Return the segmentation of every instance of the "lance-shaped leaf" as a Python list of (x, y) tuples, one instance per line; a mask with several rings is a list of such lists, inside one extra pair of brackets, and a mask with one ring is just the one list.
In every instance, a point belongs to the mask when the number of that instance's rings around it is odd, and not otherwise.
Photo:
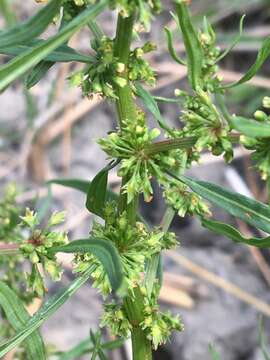
[(30, 72), (26, 78), (25, 82), (27, 90), (28, 89), (30, 89), (38, 83), (46, 74), (49, 70), (54, 64), (53, 62), (43, 60), (35, 66)]
[(262, 66), (267, 59), (270, 53), (270, 36), (263, 41), (261, 49), (259, 51), (255, 62), (245, 74), (241, 79), (236, 82), (235, 82), (222, 86), (222, 89), (229, 88), (231, 88), (242, 84), (248, 81), (253, 77), (255, 76)]
[(77, 240), (63, 246), (53, 247), (50, 249), (50, 253), (64, 252), (65, 253), (91, 253), (99, 260), (103, 267), (108, 277), (111, 284), (112, 289), (115, 290), (119, 289), (122, 283), (123, 277), (123, 273), (121, 261), (120, 257), (116, 248), (112, 243), (106, 240), (98, 238), (91, 237), (86, 239)]
[(189, 177), (183, 176), (178, 177), (171, 173), (169, 175), (181, 181), (190, 187), (193, 191), (212, 203), (217, 206), (223, 209), (232, 215), (239, 218), (249, 224), (270, 234), (270, 207), (262, 203), (257, 201), (235, 192), (226, 189), (222, 187), (208, 182), (195, 180)]
[(48, 181), (47, 180), (47, 184), (54, 184), (61, 185), (65, 187), (71, 188), (82, 192), (85, 194), (87, 194), (91, 183), (90, 181), (72, 178), (68, 178), (66, 179), (52, 179)]
[[(51, 53), (43, 60), (35, 66), (27, 77), (26, 84), (27, 88), (30, 88), (36, 84), (47, 72), (54, 64), (56, 62), (71, 62), (73, 61), (85, 63), (89, 63), (94, 59), (90, 56), (87, 56), (79, 53), (72, 48), (66, 45), (62, 45)], [(21, 54), (26, 51), (30, 51), (35, 46), (38, 44), (41, 44), (45, 42), (45, 40), (32, 40), (31, 42), (23, 45), (19, 45), (11, 47), (0, 47), (0, 53), (13, 56), (17, 56)]]
[(242, 235), (237, 229), (232, 226), (225, 223), (208, 219), (202, 219), (201, 222), (204, 227), (220, 235), (225, 236), (237, 243), (242, 243), (260, 248), (269, 248), (270, 246), (270, 235), (269, 237), (261, 238), (251, 237), (253, 238), (248, 238)]
[(262, 315), (261, 317), (260, 315), (258, 327), (259, 333), (259, 340), (260, 348), (262, 352), (264, 359), (265, 360), (270, 360), (270, 352), (267, 347), (265, 334), (264, 331), (264, 327)]
[(176, 5), (176, 13), (178, 17), (179, 23), (182, 33), (185, 46), (186, 52), (188, 71), (188, 75), (189, 81), (194, 91), (201, 86), (202, 65), (203, 55), (201, 45), (191, 19), (187, 5), (185, 4), (183, 0), (180, 0)]
[(0, 91), (4, 89), (16, 79), (22, 75), (38, 63), (61, 45), (67, 41), (73, 34), (81, 28), (88, 23), (89, 19), (95, 18), (105, 7), (108, 1), (104, 0), (101, 0), (95, 5), (88, 7), (63, 28), (58, 34), (45, 41), (41, 44), (36, 45), (32, 49), (27, 51), (16, 57), (8, 63), (0, 68)]
[(51, 23), (53, 19), (60, 9), (61, 4), (61, 0), (52, 0), (35, 15), (25, 22), (26, 23), (16, 25), (6, 30), (0, 32), (0, 47), (11, 46), (24, 43), (40, 35), (47, 27)]
[(17, 346), (31, 335), (36, 330), (54, 313), (89, 279), (94, 267), (90, 267), (87, 271), (75, 280), (72, 283), (69, 287), (62, 289), (56, 294), (47, 301), (43, 305), (24, 325), (17, 333), (14, 337), (4, 343), (0, 345), (0, 359), (11, 350)]
[[(47, 184), (56, 184), (75, 189), (76, 190), (83, 192), (84, 194), (88, 194), (91, 183), (91, 181), (82, 180), (78, 179), (53, 179), (49, 181), (48, 180)], [(107, 189), (106, 192), (106, 201), (117, 201), (118, 199), (118, 195), (109, 189)], [(100, 215), (96, 213), (95, 213), (92, 208), (92, 212), (96, 215)]]
[(107, 198), (107, 188), (108, 176), (108, 172), (120, 162), (118, 161), (113, 161), (102, 169), (94, 178), (91, 182), (87, 193), (86, 208), (91, 212), (101, 217), (103, 217), (105, 202)]
[[(92, 342), (91, 343), (89, 336), (88, 338), (82, 341), (77, 345), (71, 349), (64, 353), (61, 353), (58, 359), (59, 360), (75, 360), (84, 355), (90, 353), (92, 353), (94, 349)], [(101, 348), (104, 350), (111, 350), (116, 349), (122, 346), (126, 340), (124, 339), (119, 339), (107, 342), (101, 344)]]
[(161, 114), (159, 108), (155, 99), (151, 94), (138, 83), (137, 82), (135, 86), (136, 88), (136, 93), (142, 100), (146, 108), (150, 111), (157, 121), (160, 127), (169, 133), (171, 132), (171, 130), (169, 126), (165, 123), (164, 119)]
[[(89, 63), (93, 61), (93, 57), (81, 54), (72, 48), (67, 45), (61, 45), (47, 56), (46, 56), (44, 60), (54, 62), (68, 62), (75, 61), (85, 63)], [(28, 51), (32, 51), (35, 46), (43, 44), (47, 41), (46, 40), (36, 39), (31, 41), (26, 44), (22, 44), (11, 46), (0, 47), (0, 53), (3, 54), (13, 56), (17, 56)]]
[[(17, 331), (21, 330), (30, 318), (30, 316), (24, 307), (23, 303), (21, 301), (13, 290), (7, 286), (4, 282), (0, 281), (0, 306), (3, 310), (5, 314), (7, 319), (14, 330)], [(44, 360), (46, 359), (44, 343), (37, 329), (36, 331), (27, 338), (23, 344), (27, 355), (27, 359), (32, 360), (41, 359), (39, 360)]]
[(231, 119), (230, 124), (233, 128), (237, 130), (243, 134), (249, 137), (255, 138), (259, 138), (270, 137), (270, 124), (268, 123), (257, 121), (255, 120), (237, 116), (232, 116)]
[(230, 45), (228, 49), (227, 49), (218, 57), (217, 62), (221, 61), (221, 60), (227, 56), (238, 43), (239, 42), (243, 32), (243, 28), (244, 20), (246, 16), (245, 14), (241, 17), (239, 27), (239, 33), (233, 41), (231, 45)]
[(171, 56), (177, 63), (182, 65), (186, 65), (185, 61), (180, 58), (177, 54), (173, 44), (173, 36), (171, 30), (168, 28), (166, 27), (164, 28), (167, 39), (168, 50)]
[(3, 16), (5, 20), (5, 23), (9, 26), (14, 25), (16, 22), (16, 15), (15, 15), (12, 7), (9, 1), (10, 0), (1, 0), (0, 3), (0, 11)]

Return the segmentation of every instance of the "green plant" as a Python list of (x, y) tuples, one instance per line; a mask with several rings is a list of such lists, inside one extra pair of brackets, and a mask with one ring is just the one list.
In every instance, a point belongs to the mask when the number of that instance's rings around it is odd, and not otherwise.
[[(6, 327), (5, 340), (0, 347), (0, 357), (18, 346), (18, 355), (42, 359), (48, 356), (38, 330), (42, 323), (91, 277), (104, 298), (104, 314), (100, 326), (107, 326), (120, 340), (112, 344), (101, 344), (101, 333), (91, 334), (90, 339), (72, 350), (75, 354), (92, 351), (92, 358), (106, 359), (105, 350), (121, 344), (123, 339), (131, 336), (134, 360), (148, 360), (152, 358), (152, 350), (165, 343), (173, 330), (182, 331), (183, 326), (179, 317), (159, 310), (158, 299), (162, 281), (161, 251), (177, 246), (175, 234), (167, 231), (176, 211), (180, 216), (193, 215), (199, 218), (203, 226), (219, 234), (226, 235), (234, 241), (261, 247), (270, 247), (270, 237), (247, 239), (231, 226), (211, 219), (211, 213), (204, 199), (261, 230), (270, 233), (270, 208), (266, 205), (213, 184), (186, 177), (183, 173), (194, 161), (198, 161), (203, 150), (209, 150), (214, 156), (223, 154), (226, 162), (233, 160), (233, 144), (241, 142), (252, 151), (263, 179), (268, 180), (270, 168), (268, 143), (270, 135), (269, 117), (266, 112), (257, 111), (252, 120), (230, 115), (224, 102), (226, 89), (245, 83), (255, 75), (270, 54), (270, 37), (264, 41), (255, 63), (237, 83), (224, 85), (218, 73), (218, 62), (228, 54), (239, 38), (222, 54), (216, 44), (216, 34), (205, 17), (201, 31), (195, 29), (188, 7), (189, 1), (179, 0), (172, 4), (175, 12), (173, 16), (182, 35), (186, 53), (185, 59), (181, 59), (174, 48), (172, 33), (167, 29), (168, 50), (175, 62), (187, 65), (189, 92), (176, 89), (174, 98), (157, 100), (178, 102), (182, 109), (179, 128), (170, 128), (160, 113), (156, 100), (141, 84), (155, 85), (155, 72), (144, 58), (145, 53), (155, 50), (155, 45), (149, 41), (133, 49), (132, 42), (138, 23), (148, 30), (152, 19), (162, 10), (159, 0), (102, 0), (94, 2), (86, 0), (51, 0), (31, 19), (0, 32), (0, 52), (14, 57), (0, 68), (0, 87), (2, 91), (23, 75), (28, 87), (35, 85), (56, 62), (78, 61), (84, 64), (83, 70), (69, 75), (70, 84), (81, 88), (84, 96), (97, 96), (108, 99), (116, 105), (119, 127), (98, 142), (111, 162), (89, 182), (77, 179), (55, 180), (49, 182), (71, 187), (86, 193), (86, 209), (104, 220), (104, 224), (95, 222), (88, 237), (68, 243), (66, 234), (55, 231), (51, 228), (64, 220), (64, 213), (56, 213), (51, 216), (46, 226), (40, 226), (37, 214), (27, 208), (24, 215), (15, 205), (14, 191), (9, 189), (4, 200), (0, 205), (1, 235), (0, 254), (7, 256), (0, 259), (6, 269), (5, 279), (0, 284), (0, 302)], [(59, 252), (75, 253), (74, 270), (79, 275), (69, 287), (62, 290), (49, 300), (31, 318), (23, 309), (25, 304), (35, 296), (43, 297), (46, 289), (41, 268), (55, 281), (60, 280), (62, 271), (54, 255)], [(168, 205), (162, 225), (150, 229), (138, 213), (138, 201), (141, 193), (147, 203), (154, 197), (151, 181), (152, 177), (156, 179), (162, 188), (165, 201)], [(71, 36), (85, 26), (92, 30), (91, 45), (95, 56), (82, 55), (67, 44)], [(96, 20), (97, 16), (107, 8), (118, 10), (118, 17), (115, 38), (110, 38), (104, 35)], [(122, 182), (120, 194), (112, 193), (107, 187), (108, 172), (117, 165)], [(13, 270), (25, 260), (31, 263), (31, 271), (27, 276), (27, 296), (22, 292), (23, 278), (14, 278)], [(144, 105), (157, 119), (157, 128), (149, 129), (144, 110), (137, 105), (135, 97), (140, 97)], [(46, 40), (38, 38), (52, 21), (59, 24), (58, 33)], [(268, 110), (270, 101), (266, 96), (262, 102)], [(110, 293), (117, 295), (117, 300), (111, 301)], [(243, 17), (240, 22), (240, 35), (243, 27)], [(60, 353), (60, 359), (69, 358)]]

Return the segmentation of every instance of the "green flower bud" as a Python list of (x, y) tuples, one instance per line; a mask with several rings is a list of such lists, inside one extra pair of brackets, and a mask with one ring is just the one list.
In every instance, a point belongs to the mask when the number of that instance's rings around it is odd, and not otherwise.
[(121, 230), (125, 230), (126, 229), (128, 224), (127, 221), (126, 217), (122, 216), (121, 216), (118, 223), (119, 225), (119, 227)]
[(155, 128), (151, 130), (149, 136), (150, 140), (154, 140), (155, 138), (159, 137), (161, 133), (159, 129), (157, 128)]
[(143, 134), (145, 129), (141, 126), (137, 125), (139, 126), (136, 126), (136, 130), (135, 128), (136, 134), (141, 135), (139, 134)]
[(20, 248), (23, 252), (27, 254), (31, 254), (34, 250), (35, 248), (32, 244), (28, 243), (23, 243), (20, 247)]
[(63, 211), (59, 212), (54, 212), (51, 216), (48, 222), (48, 227), (52, 227), (53, 226), (58, 225), (63, 222), (65, 221), (66, 213), (66, 211)]
[(35, 251), (31, 253), (29, 257), (29, 260), (32, 262), (30, 263), (36, 264), (40, 262), (40, 260), (38, 254), (37, 255), (36, 251)]
[(73, 0), (76, 6), (80, 6), (79, 7), (84, 5), (85, 4), (84, 0)]
[(52, 280), (57, 281), (61, 280), (62, 271), (61, 270), (59, 267), (59, 265), (54, 261), (46, 259), (45, 262), (45, 269), (50, 275), (52, 279)]
[(263, 102), (262, 103), (264, 108), (269, 109), (270, 109), (270, 97), (267, 96), (263, 98)]
[(69, 77), (69, 82), (70, 86), (74, 87), (79, 86), (83, 83), (84, 77), (84, 75), (82, 71), (77, 71), (79, 72), (76, 72)]
[(135, 54), (136, 58), (141, 58), (144, 54), (144, 52), (142, 48), (139, 48), (135, 49)]
[(103, 89), (100, 83), (100, 81), (99, 83), (96, 79), (92, 84), (92, 88), (95, 93), (102, 93)]
[(268, 118), (267, 114), (262, 111), (258, 110), (254, 113), (254, 115), (255, 119), (259, 121), (266, 121)]
[(119, 61), (116, 65), (116, 72), (119, 73), (123, 73), (125, 70), (125, 64), (120, 62)]
[(34, 228), (35, 226), (39, 224), (39, 221), (37, 217), (37, 214), (32, 211), (28, 208), (26, 208), (25, 215), (26, 216), (21, 216), (21, 218), (30, 228)]
[(127, 85), (127, 80), (125, 78), (119, 77), (114, 77), (113, 80), (116, 84), (122, 88)]

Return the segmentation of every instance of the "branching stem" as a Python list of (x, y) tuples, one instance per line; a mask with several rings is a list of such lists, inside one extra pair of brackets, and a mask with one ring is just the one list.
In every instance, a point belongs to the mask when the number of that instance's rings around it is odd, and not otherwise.
[[(130, 295), (124, 301), (125, 307), (129, 320), (133, 326), (131, 333), (133, 353), (133, 360), (151, 360), (152, 358), (151, 342), (147, 338), (145, 333), (139, 326), (143, 319), (143, 299), (139, 288), (134, 288), (134, 296)], [(119, 59), (117, 60), (125, 65), (125, 72), (121, 75), (128, 80), (128, 65), (133, 28), (135, 15), (125, 18), (119, 15), (118, 18), (115, 42), (114, 55)], [(136, 121), (137, 113), (130, 85), (127, 82), (127, 85), (123, 87), (117, 87), (116, 90), (117, 99), (116, 104), (120, 129), (122, 126), (124, 121)], [(135, 225), (137, 215), (138, 203), (138, 198), (135, 198), (131, 203), (127, 203), (127, 197), (124, 191), (124, 187), (129, 179), (125, 177), (122, 182), (118, 207), (119, 213), (127, 211), (129, 223)]]

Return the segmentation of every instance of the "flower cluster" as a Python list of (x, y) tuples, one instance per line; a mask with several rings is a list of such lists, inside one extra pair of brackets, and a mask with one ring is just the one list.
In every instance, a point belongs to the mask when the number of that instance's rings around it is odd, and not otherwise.
[(172, 316), (172, 314), (168, 311), (164, 313), (160, 311), (159, 306), (157, 301), (160, 289), (160, 285), (155, 283), (151, 295), (148, 295), (146, 289), (141, 289), (144, 294), (144, 307), (143, 311), (144, 319), (140, 325), (143, 330), (145, 330), (147, 337), (152, 343), (154, 349), (157, 349), (159, 345), (166, 343), (170, 336), (172, 331), (176, 330), (181, 332), (183, 329), (183, 325), (179, 317)]
[(55, 255), (50, 254), (50, 249), (54, 246), (58, 246), (68, 243), (67, 233), (51, 231), (51, 228), (63, 222), (65, 217), (65, 212), (57, 212), (53, 213), (44, 229), (37, 228), (39, 224), (37, 214), (26, 208), (26, 213), (21, 218), (29, 233), (27, 239), (21, 244), (20, 249), (24, 257), (28, 259), (32, 265), (32, 269), (30, 274), (27, 274), (27, 281), (28, 287), (34, 291), (38, 296), (42, 297), (46, 289), (44, 283), (43, 275), (41, 275), (39, 266), (42, 265), (44, 269), (51, 277), (55, 281), (61, 280), (62, 271), (60, 266), (57, 262)]
[[(17, 190), (14, 184), (9, 184), (5, 190), (3, 198), (0, 204), (0, 245), (9, 244), (20, 245), (23, 240), (22, 228), (18, 226), (20, 222), (20, 215), (21, 209), (16, 203)], [(22, 266), (24, 258), (21, 254), (12, 254), (12, 256), (0, 256), (0, 267), (3, 272), (2, 278), (17, 294), (23, 301), (28, 302), (32, 300), (33, 294), (29, 292), (21, 291), (24, 278), (22, 271)]]
[(228, 125), (223, 124), (221, 116), (212, 101), (208, 93), (200, 89), (197, 89), (196, 94), (192, 96), (183, 91), (177, 90), (176, 95), (184, 99), (183, 107), (184, 109), (180, 118), (185, 124), (185, 125), (182, 131), (182, 136), (195, 136), (197, 139), (195, 146), (194, 145), (196, 151), (201, 152), (205, 147), (215, 155), (220, 155), (224, 152), (224, 157), (227, 162), (231, 161), (233, 157), (233, 149), (231, 140), (229, 136), (230, 129)]
[(84, 96), (88, 96), (94, 94), (111, 99), (117, 99), (117, 96), (115, 92), (115, 86), (123, 87), (127, 84), (126, 73), (129, 80), (132, 81), (144, 81), (151, 86), (155, 81), (155, 74), (147, 61), (143, 57), (144, 54), (155, 49), (155, 45), (148, 41), (144, 46), (136, 48), (131, 52), (129, 57), (128, 68), (114, 56), (114, 41), (104, 35), (99, 41), (93, 41), (92, 46), (96, 53), (94, 61), (84, 69), (75, 73), (70, 76), (70, 84), (73, 86), (81, 86)]
[(176, 211), (177, 209), (179, 217), (183, 217), (186, 215), (197, 215), (201, 216), (210, 215), (211, 213), (208, 207), (204, 201), (202, 201), (201, 197), (194, 193), (190, 191), (186, 185), (178, 181), (171, 179), (170, 183), (166, 183), (164, 190), (164, 196), (168, 205), (172, 206)]
[(118, 10), (122, 17), (127, 17), (133, 14), (138, 10), (138, 19), (139, 23), (143, 25), (147, 30), (149, 27), (150, 21), (153, 15), (158, 14), (161, 10), (161, 0), (110, 0), (110, 7), (114, 9), (118, 9)]
[(202, 60), (202, 83), (205, 91), (214, 92), (216, 88), (218, 88), (222, 79), (221, 77), (217, 75), (218, 68), (217, 64), (220, 53), (220, 48), (216, 46), (216, 35), (210, 23), (205, 19), (203, 31), (199, 31), (198, 38), (201, 45), (203, 55)]
[(102, 327), (106, 327), (108, 326), (110, 328), (111, 332), (114, 336), (118, 336), (122, 338), (128, 338), (132, 329), (132, 326), (128, 319), (128, 317), (125, 310), (123, 305), (121, 304), (116, 304), (115, 302), (111, 302), (104, 305), (104, 311), (100, 325)]
[(84, 95), (87, 96), (94, 94), (114, 99), (118, 97), (115, 95), (114, 86), (116, 85), (122, 87), (126, 86), (127, 80), (121, 76), (125, 71), (125, 64), (118, 62), (113, 53), (113, 49), (114, 41), (104, 35), (100, 41), (93, 41), (92, 48), (96, 51), (95, 61), (84, 69), (75, 73), (70, 76), (70, 84), (73, 86), (81, 86)]
[(127, 120), (122, 126), (121, 132), (113, 132), (106, 138), (99, 140), (102, 149), (111, 157), (121, 159), (121, 165), (118, 172), (119, 176), (128, 176), (129, 180), (125, 185), (124, 190), (127, 192), (128, 202), (132, 201), (135, 195), (143, 192), (145, 201), (151, 201), (153, 193), (151, 183), (151, 179), (154, 175), (161, 183), (167, 181), (163, 170), (167, 168), (174, 169), (178, 169), (178, 164), (177, 157), (181, 156), (179, 150), (173, 150), (149, 156), (145, 150), (160, 134), (160, 130), (156, 128), (149, 130), (146, 124), (145, 114), (138, 108), (136, 121)]
[[(155, 284), (151, 295), (148, 295), (145, 287), (141, 286), (140, 291), (143, 297), (143, 306), (141, 315), (142, 321), (137, 325), (145, 332), (147, 337), (152, 343), (153, 348), (156, 349), (167, 341), (173, 330), (181, 331), (183, 330), (183, 326), (179, 317), (172, 316), (171, 312), (161, 312), (157, 301), (160, 288), (158, 284)], [(101, 326), (108, 326), (113, 334), (125, 338), (129, 336), (132, 326), (128, 320), (128, 316), (123, 305), (112, 302), (105, 305), (105, 310), (102, 319)]]
[(134, 49), (134, 50), (130, 52), (128, 68), (128, 77), (131, 82), (138, 81), (143, 81), (151, 86), (155, 84), (155, 74), (148, 61), (143, 58), (144, 54), (148, 53), (156, 49), (156, 45), (151, 42), (146, 42), (142, 47), (138, 47)]
[[(270, 178), (270, 154), (269, 137), (259, 138), (251, 138), (243, 135), (239, 138), (241, 142), (247, 149), (255, 151), (252, 154), (252, 159), (254, 160), (263, 180), (266, 180)], [(255, 112), (254, 117), (258, 122), (264, 122), (270, 125), (270, 116), (265, 112), (260, 110)], [(270, 109), (270, 97), (265, 97), (263, 100), (263, 105), (265, 109)]]
[(62, 0), (63, 12), (63, 19), (66, 23), (67, 22), (71, 20), (75, 17), (88, 5), (92, 3), (94, 3), (90, 0)]
[[(133, 288), (141, 281), (141, 274), (144, 270), (145, 262), (148, 259), (154, 254), (159, 252), (163, 249), (171, 248), (176, 246), (177, 242), (174, 234), (170, 233), (165, 234), (157, 229), (149, 232), (143, 223), (137, 222), (135, 226), (129, 224), (126, 213), (125, 212), (118, 216), (115, 213), (115, 204), (107, 203), (105, 210), (105, 218), (106, 222), (104, 226), (98, 223), (94, 223), (92, 230), (92, 235), (97, 238), (101, 238), (113, 243), (117, 249), (121, 258), (125, 279), (129, 289), (132, 293)], [(107, 276), (98, 260), (92, 254), (78, 254), (75, 259), (75, 272), (83, 272), (90, 262), (96, 266), (91, 275), (94, 280), (93, 286), (99, 288), (104, 296), (108, 295), (111, 290)]]
[[(164, 190), (163, 194), (167, 203), (177, 210), (180, 216), (184, 216), (186, 213), (191, 214), (197, 213), (201, 215), (209, 212), (207, 207), (200, 197), (188, 191), (185, 185), (167, 178), (166, 171), (178, 171), (187, 167), (193, 160), (197, 158), (196, 152), (191, 154), (184, 150), (180, 149), (175, 149), (153, 154), (147, 154), (147, 148), (160, 134), (160, 130), (156, 128), (149, 130), (146, 125), (144, 113), (138, 109), (136, 121), (131, 122), (127, 121), (123, 124), (121, 132), (114, 132), (109, 134), (107, 138), (98, 140), (101, 147), (111, 158), (117, 158), (122, 160), (117, 174), (122, 177), (127, 176), (129, 179), (123, 188), (127, 195), (128, 202), (131, 202), (136, 195), (143, 193), (145, 201), (151, 201), (153, 194), (151, 183), (151, 178), (155, 177)], [(175, 130), (179, 137), (179, 131)]]

